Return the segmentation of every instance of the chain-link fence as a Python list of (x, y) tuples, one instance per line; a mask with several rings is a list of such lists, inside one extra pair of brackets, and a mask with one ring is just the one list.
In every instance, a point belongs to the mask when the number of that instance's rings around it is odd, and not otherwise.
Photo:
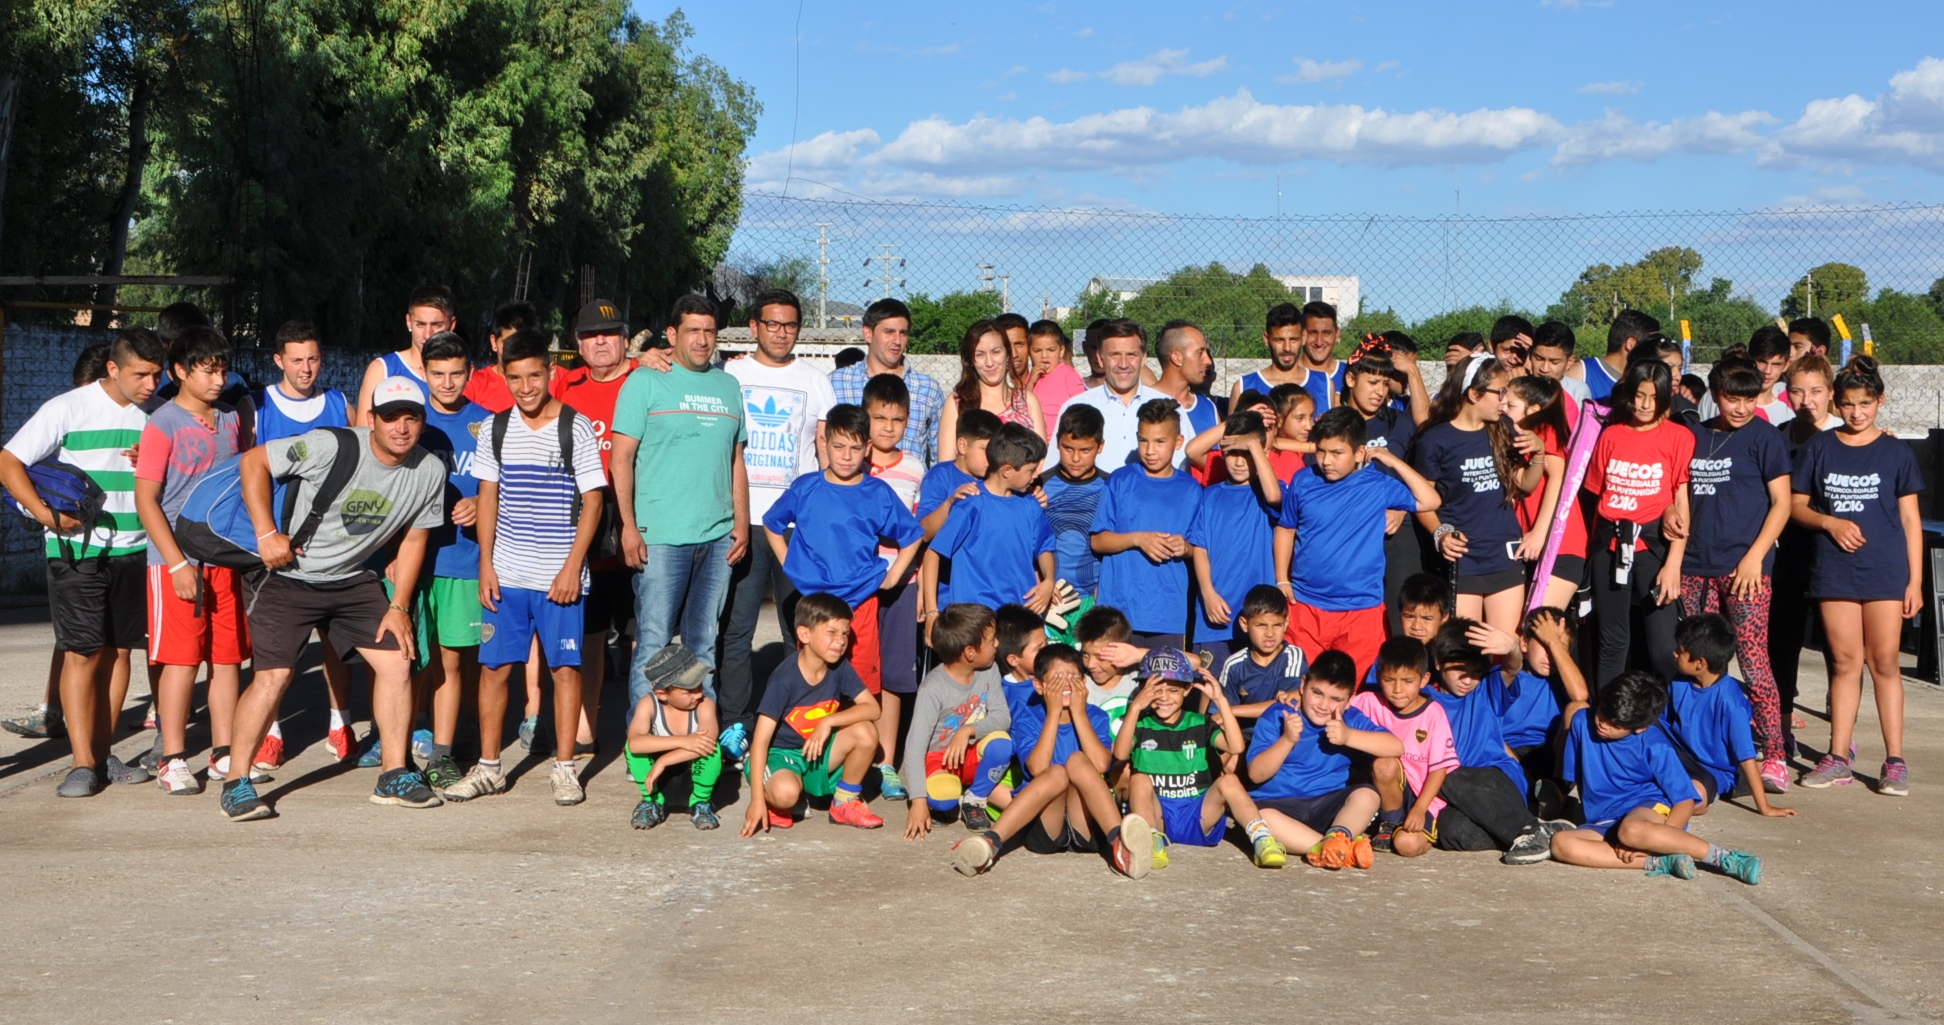
[(1116, 312), (1156, 323), (1179, 316), (1199, 323), (1219, 355), (1260, 355), (1263, 312), (1272, 302), (1318, 298), (1336, 303), (1350, 331), (1398, 327), (1411, 331), (1428, 351), (1461, 330), (1485, 330), (1502, 311), (1563, 320), (1577, 329), (1583, 351), (1603, 351), (1605, 326), (1619, 307), (1632, 306), (1660, 317), (1671, 336), (1688, 320), (1700, 362), (1779, 315), (1842, 313), (1853, 332), (1870, 323), (1879, 356), (1896, 363), (1944, 363), (1944, 205), (1501, 217), (1296, 216), (1257, 218), (1170, 215), (1165, 213), (809, 199), (749, 193), (728, 262), (736, 281), (772, 280), (800, 291), (814, 320), (819, 299), (832, 326), (886, 294), (912, 301), (920, 351), (949, 351), (959, 340), (947, 330), (983, 311), (1008, 310), (1080, 324)]

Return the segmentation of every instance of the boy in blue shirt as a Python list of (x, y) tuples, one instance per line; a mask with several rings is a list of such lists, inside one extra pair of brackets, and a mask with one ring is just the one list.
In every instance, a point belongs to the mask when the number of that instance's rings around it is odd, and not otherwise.
[(1720, 797), (1751, 797), (1759, 814), (1765, 817), (1789, 817), (1798, 814), (1795, 808), (1776, 808), (1768, 802), (1760, 771), (1759, 753), (1753, 735), (1753, 707), (1740, 681), (1725, 674), (1729, 663), (1738, 651), (1734, 627), (1720, 614), (1708, 613), (1683, 620), (1676, 628), (1674, 659), (1681, 674), (1670, 683), (1669, 702), (1661, 725), (1672, 735), (1689, 775), (1703, 790), (1703, 800), (1693, 814), (1700, 816)]
[(988, 472), (987, 447), (1002, 425), (996, 414), (982, 409), (963, 411), (958, 420), (955, 440), (956, 456), (952, 461), (936, 463), (925, 473), (920, 489), (916, 512), (928, 541), (942, 528), (951, 509), (958, 501), (971, 497)]
[[(944, 604), (969, 603), (991, 608), (1010, 603), (1020, 603), (1042, 615), (1051, 603), (1055, 582), (1054, 535), (1043, 508), (1029, 493), (1046, 446), (1030, 428), (1008, 423), (988, 443), (986, 460), (988, 469), (984, 483), (954, 505), (924, 555), (920, 576), (919, 616), (928, 627)], [(940, 587), (941, 560), (951, 560), (950, 582)]]
[(1258, 785), (1250, 792), (1272, 833), (1288, 850), (1303, 850), (1310, 865), (1335, 870), (1350, 866), (1367, 870), (1374, 860), (1370, 840), (1363, 832), (1377, 814), (1380, 801), (1377, 791), (1366, 783), (1351, 784), (1352, 756), (1402, 757), (1403, 743), (1349, 705), (1356, 679), (1356, 666), (1341, 650), (1319, 652), (1296, 695), (1271, 705), (1258, 720), (1246, 757), (1248, 777)]
[[(1441, 501), (1437, 489), (1388, 448), (1366, 448), (1367, 422), (1353, 407), (1341, 406), (1317, 418), (1310, 437), (1315, 446), (1312, 465), (1298, 472), (1285, 490), (1273, 547), (1277, 582), (1291, 600), (1288, 640), (1307, 653), (1336, 648), (1349, 654), (1360, 673), (1372, 665), (1388, 629), (1384, 607), (1385, 543), (1389, 511), (1424, 512), (1437, 510)], [(1366, 469), (1372, 460), (1391, 470), (1396, 476)], [(1300, 537), (1301, 556), (1292, 561)]]
[(1111, 473), (1092, 523), (1092, 549), (1102, 557), (1098, 602), (1121, 609), (1132, 625), (1136, 647), (1182, 646), (1188, 615), (1187, 531), (1201, 497), (1201, 488), (1191, 475), (1176, 468), (1175, 457), (1183, 442), (1177, 404), (1168, 399), (1151, 399), (1137, 412), (1137, 461)]
[(1033, 669), (1039, 653), (1047, 646), (1044, 619), (1022, 605), (1010, 602), (995, 610), (995, 626), (998, 645), (998, 664), (1002, 671), (1001, 685), (1011, 718), (1016, 719), (1020, 708), (1036, 694)]
[(1667, 686), (1651, 673), (1634, 670), (1605, 685), (1590, 708), (1583, 680), (1567, 679), (1570, 702), (1565, 710), (1566, 736), (1562, 756), (1562, 777), (1579, 784), (1587, 825), (1555, 834), (1551, 840), (1553, 860), (1584, 867), (1641, 870), (1649, 875), (1692, 879), (1699, 861), (1753, 886), (1761, 879), (1761, 859), (1742, 851), (1726, 850), (1687, 832), (1699, 789), (1682, 764), (1672, 740), (1657, 724), (1667, 702)]
[(1272, 704), (1292, 699), (1309, 667), (1301, 650), (1287, 643), (1284, 636), (1287, 625), (1287, 601), (1276, 587), (1264, 584), (1251, 588), (1241, 602), (1237, 623), (1246, 642), (1245, 649), (1232, 654), (1220, 664), (1218, 682), (1235, 716), (1251, 727)]
[(1092, 522), (1108, 478), (1097, 469), (1096, 461), (1104, 442), (1105, 420), (1100, 410), (1090, 405), (1072, 404), (1060, 414), (1056, 433), (1059, 461), (1037, 480), (1044, 501), (1046, 514), (1055, 532), (1056, 577), (1069, 583), (1081, 596), (1091, 598), (1097, 594), (1100, 560), (1091, 547)]
[(475, 531), (478, 482), (471, 472), (478, 436), (487, 430), (494, 414), (468, 400), (463, 394), (470, 377), (470, 359), (460, 337), (444, 332), (428, 340), (422, 353), (429, 401), (419, 445), (446, 464), (448, 479), (445, 496), (446, 525), (429, 533), (427, 548), (433, 565), (430, 584), (419, 592), (418, 628), (429, 663), (419, 676), (419, 702), (429, 701), (433, 728), (433, 755), (426, 767), (427, 784), (439, 792), (456, 785), (463, 777), (451, 755), (464, 694), (476, 694), (479, 678), (478, 647), (481, 641), (482, 609), (479, 600), (479, 548)]
[(1226, 420), (1221, 455), (1230, 479), (1203, 489), (1186, 533), (1200, 594), (1199, 612), (1194, 623), (1195, 647), (1210, 652), (1216, 665), (1226, 661), (1239, 634), (1235, 613), (1252, 587), (1275, 584), (1276, 576), (1273, 560), (1275, 519), (1283, 496), (1266, 450), (1267, 433), (1259, 413), (1240, 411)]

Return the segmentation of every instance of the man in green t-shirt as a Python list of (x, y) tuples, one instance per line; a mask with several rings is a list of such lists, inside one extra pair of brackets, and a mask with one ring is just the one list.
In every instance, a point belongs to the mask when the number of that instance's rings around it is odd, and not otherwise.
[[(686, 648), (713, 669), (717, 630), (734, 564), (743, 558), (748, 548), (748, 484), (742, 453), (746, 437), (741, 386), (734, 377), (714, 366), (718, 315), (709, 300), (688, 294), (674, 302), (666, 332), (674, 359), (667, 373), (632, 373), (617, 399), (610, 431), (610, 464), (622, 526), (621, 539), (626, 563), (642, 571), (635, 584), (637, 629), (629, 684), (630, 708), (650, 691), (645, 671), (649, 658), (679, 634)], [(703, 689), (710, 700), (715, 698), (712, 676)]]

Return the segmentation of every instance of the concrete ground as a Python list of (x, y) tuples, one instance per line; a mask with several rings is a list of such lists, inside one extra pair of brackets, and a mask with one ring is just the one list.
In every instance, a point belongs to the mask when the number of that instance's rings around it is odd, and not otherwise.
[[(1923, 1021), (1944, 1017), (1944, 780), (1944, 694), (1914, 680), (1908, 687), (1913, 796), (1893, 801), (1862, 786), (1785, 796), (1802, 817), (1768, 820), (1725, 804), (1696, 825), (1703, 836), (1762, 855), (1767, 878), (1753, 889), (1714, 875), (1687, 883), (1547, 864), (1509, 869), (1490, 855), (1383, 856), (1369, 873), (1253, 869), (1238, 847), (1177, 852), (1174, 866), (1139, 883), (1116, 878), (1094, 857), (1009, 854), (989, 876), (969, 881), (950, 870), (948, 849), (964, 830), (946, 825), (921, 844), (813, 820), (752, 840), (737, 840), (741, 794), (716, 833), (695, 832), (682, 816), (645, 834), (627, 827), (635, 792), (610, 754), (593, 759), (584, 806), (551, 805), (543, 760), (525, 762), (506, 796), (414, 812), (366, 802), (375, 773), (328, 763), (320, 684), (313, 673), (285, 712), (295, 756), (266, 789), (280, 817), (236, 826), (219, 819), (214, 793), (169, 799), (152, 786), (119, 787), (87, 801), (53, 798), (66, 747), (0, 735), (0, 1019), (10, 1022), (871, 1022), (972, 1014), (985, 1021), (1410, 1019), (1467, 1022), (1590, 1020), (1708, 1023)], [(52, 640), (43, 611), (0, 612), (0, 711), (36, 701)], [(133, 699), (117, 751), (131, 760), (150, 744)], [(1859, 767), (1874, 771), (1881, 744), (1867, 700)], [(1804, 705), (1823, 705), (1820, 658), (1804, 660)], [(603, 747), (619, 750), (618, 692), (611, 685)], [(1812, 714), (1802, 739), (1818, 747), (1826, 727)]]

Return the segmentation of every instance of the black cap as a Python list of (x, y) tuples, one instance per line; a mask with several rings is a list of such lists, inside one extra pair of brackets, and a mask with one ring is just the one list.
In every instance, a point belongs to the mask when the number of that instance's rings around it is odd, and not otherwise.
[(582, 307), (576, 315), (574, 328), (576, 335), (595, 333), (626, 333), (624, 324), (620, 317), (619, 307), (607, 299), (596, 298)]

